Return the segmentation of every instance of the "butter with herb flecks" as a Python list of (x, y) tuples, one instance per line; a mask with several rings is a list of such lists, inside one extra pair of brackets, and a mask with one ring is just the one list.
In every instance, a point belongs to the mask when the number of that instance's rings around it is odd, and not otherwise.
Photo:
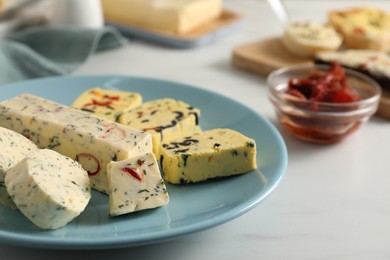
[(108, 177), (110, 189), (109, 194), (109, 211), (111, 216), (123, 215), (132, 212), (159, 207), (169, 203), (169, 197), (163, 180), (161, 176), (157, 161), (155, 156), (152, 152), (144, 155), (116, 162), (112, 162), (108, 164)]
[(96, 88), (92, 88), (94, 89), (89, 89), (82, 93), (78, 98), (74, 100), (71, 106), (77, 109), (92, 113), (97, 117), (113, 121), (117, 121), (117, 119), (121, 113), (139, 105), (142, 103), (142, 99), (141, 95), (137, 93), (115, 90)]
[(158, 159), (159, 158), (160, 152), (160, 144), (163, 142), (168, 142), (176, 138), (201, 132), (201, 129), (199, 125), (200, 110), (184, 102), (175, 100), (170, 98), (165, 98), (163, 99), (159, 99), (146, 102), (141, 105), (122, 114), (119, 118), (119, 123), (150, 133), (152, 135), (153, 143), (153, 151)]
[(70, 158), (48, 149), (41, 149), (31, 153), (24, 159), (7, 171), (5, 182), (7, 190), (19, 210), (31, 221), (37, 226), (44, 229), (56, 229), (62, 227), (71, 221), (76, 217), (85, 209), (91, 197), (90, 183), (88, 175), (81, 165)]
[(6, 189), (4, 181), (5, 175), (7, 171), (18, 163), (33, 151), (38, 150), (38, 147), (31, 141), (22, 135), (14, 131), (1, 127), (0, 128), (0, 202), (4, 205), (16, 208), (16, 206), (10, 197)]
[(163, 175), (165, 180), (174, 184), (199, 182), (211, 179), (246, 173), (251, 171), (257, 168), (256, 159), (256, 145), (254, 140), (247, 137), (238, 132), (228, 129), (213, 129), (204, 132), (183, 138), (177, 139), (167, 143), (163, 143), (161, 152), (160, 163)]
[(102, 192), (108, 193), (107, 164), (111, 161), (121, 160), (147, 153), (152, 151), (152, 142), (150, 134), (107, 120), (97, 118), (89, 113), (77, 110), (40, 97), (29, 94), (22, 94), (4, 101), (0, 103), (0, 126), (13, 130), (22, 134), (31, 140), (41, 148), (48, 148), (59, 152), (81, 163), (84, 168), (88, 171), (91, 181), (92, 187)]

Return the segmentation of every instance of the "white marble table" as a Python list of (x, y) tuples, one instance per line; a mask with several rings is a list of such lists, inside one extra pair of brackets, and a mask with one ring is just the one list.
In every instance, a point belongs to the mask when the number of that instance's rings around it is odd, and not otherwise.
[[(0, 259), (132, 259), (185, 259), (189, 260), (212, 259), (390, 259), (390, 170), (388, 150), (390, 146), (390, 122), (374, 117), (357, 132), (340, 144), (329, 146), (313, 145), (296, 140), (280, 129), (288, 149), (289, 161), (286, 175), (274, 192), (256, 208), (238, 218), (217, 227), (167, 242), (146, 246), (104, 251), (68, 251), (46, 250), (0, 245)], [(271, 105), (267, 98), (264, 78), (235, 68), (231, 66), (231, 52), (236, 46), (281, 33), (282, 27), (265, 1), (257, 0), (225, 0), (226, 7), (244, 14), (244, 24), (242, 28), (209, 45), (192, 49), (173, 49), (135, 39), (126, 47), (92, 56), (74, 75), (93, 75), (114, 74), (140, 76), (171, 80), (186, 83), (223, 94), (245, 104), (272, 122), (279, 128)], [(317, 21), (326, 21), (326, 9), (368, 4), (390, 10), (390, 1), (341, 1), (285, 0), (291, 19), (309, 19)]]

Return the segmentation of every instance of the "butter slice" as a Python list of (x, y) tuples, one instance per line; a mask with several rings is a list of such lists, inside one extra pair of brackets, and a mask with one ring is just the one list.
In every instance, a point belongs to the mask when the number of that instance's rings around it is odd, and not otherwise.
[(49, 148), (78, 161), (88, 171), (91, 181), (92, 188), (102, 192), (108, 193), (107, 164), (112, 161), (125, 159), (147, 153), (152, 151), (152, 142), (150, 134), (107, 120), (100, 119), (88, 113), (68, 107), (46, 99), (29, 94), (22, 94), (4, 101), (0, 103), (0, 126), (10, 129), (22, 134), (30, 139), (40, 148)]
[(285, 48), (292, 53), (301, 57), (308, 58), (313, 58), (317, 51), (326, 50), (337, 50), (341, 46), (342, 42), (342, 37), (337, 33), (333, 27), (319, 23), (307, 21), (297, 21), (291, 23), (287, 25), (284, 33), (282, 38), (282, 42)]
[(110, 21), (124, 24), (144, 26), (165, 31), (182, 34), (186, 33), (201, 25), (211, 21), (219, 17), (222, 12), (222, 0), (101, 0), (105, 18)]
[(108, 177), (110, 189), (109, 196), (109, 212), (111, 216), (117, 216), (137, 211), (159, 207), (168, 203), (169, 197), (163, 180), (161, 176), (157, 161), (153, 153), (144, 155), (117, 162), (112, 162), (108, 164)]
[(150, 133), (152, 135), (153, 143), (153, 151), (158, 159), (159, 158), (160, 152), (160, 146), (161, 142), (168, 142), (176, 138), (194, 134), (195, 133), (201, 132), (199, 125), (200, 110), (184, 102), (175, 100), (170, 98), (164, 98), (146, 102), (141, 105), (122, 114), (119, 119), (119, 123)]
[(8, 192), (18, 208), (27, 218), (40, 228), (47, 229), (56, 229), (62, 227), (71, 221), (81, 213), (87, 205), (91, 197), (90, 182), (87, 173), (80, 164), (69, 158), (49, 149), (42, 149), (33, 152), (15, 166), (8, 171), (5, 178), (5, 182)]
[(71, 106), (77, 109), (92, 113), (97, 117), (113, 121), (116, 121), (121, 113), (139, 105), (142, 103), (142, 99), (141, 95), (137, 93), (115, 90), (96, 88), (92, 88), (94, 89), (89, 89), (84, 92), (76, 99), (74, 101)]
[(4, 181), (6, 173), (9, 169), (13, 167), (22, 160), (29, 154), (38, 149), (38, 147), (31, 141), (22, 135), (18, 133), (8, 129), (0, 127), (0, 203), (1, 203), (12, 208), (16, 208), (16, 206), (10, 197), (6, 189)]
[(255, 140), (247, 137), (236, 131), (229, 129), (212, 129), (201, 133), (162, 144), (160, 163), (163, 175), (165, 180), (173, 184), (192, 183), (204, 181), (211, 179), (246, 173), (251, 171), (257, 168), (256, 159), (256, 145)]

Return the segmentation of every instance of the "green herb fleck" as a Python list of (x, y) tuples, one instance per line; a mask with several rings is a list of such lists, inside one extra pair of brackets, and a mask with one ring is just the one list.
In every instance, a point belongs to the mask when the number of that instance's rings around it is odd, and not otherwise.
[(54, 137), (50, 138), (50, 144), (48, 146), (49, 149), (52, 149), (56, 147), (61, 145), (61, 143), (59, 141), (59, 137), (57, 136), (52, 136)]

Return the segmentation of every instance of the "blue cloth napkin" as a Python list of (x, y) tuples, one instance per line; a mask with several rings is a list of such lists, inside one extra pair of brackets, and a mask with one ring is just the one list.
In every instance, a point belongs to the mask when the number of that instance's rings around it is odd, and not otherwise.
[(35, 78), (68, 74), (84, 63), (91, 54), (102, 51), (121, 46), (127, 41), (115, 28), (109, 27), (104, 27), (100, 29), (89, 29), (77, 27), (62, 27), (44, 26), (42, 27), (35, 27), (22, 31), (16, 33), (6, 38), (0, 40), (0, 84)]

